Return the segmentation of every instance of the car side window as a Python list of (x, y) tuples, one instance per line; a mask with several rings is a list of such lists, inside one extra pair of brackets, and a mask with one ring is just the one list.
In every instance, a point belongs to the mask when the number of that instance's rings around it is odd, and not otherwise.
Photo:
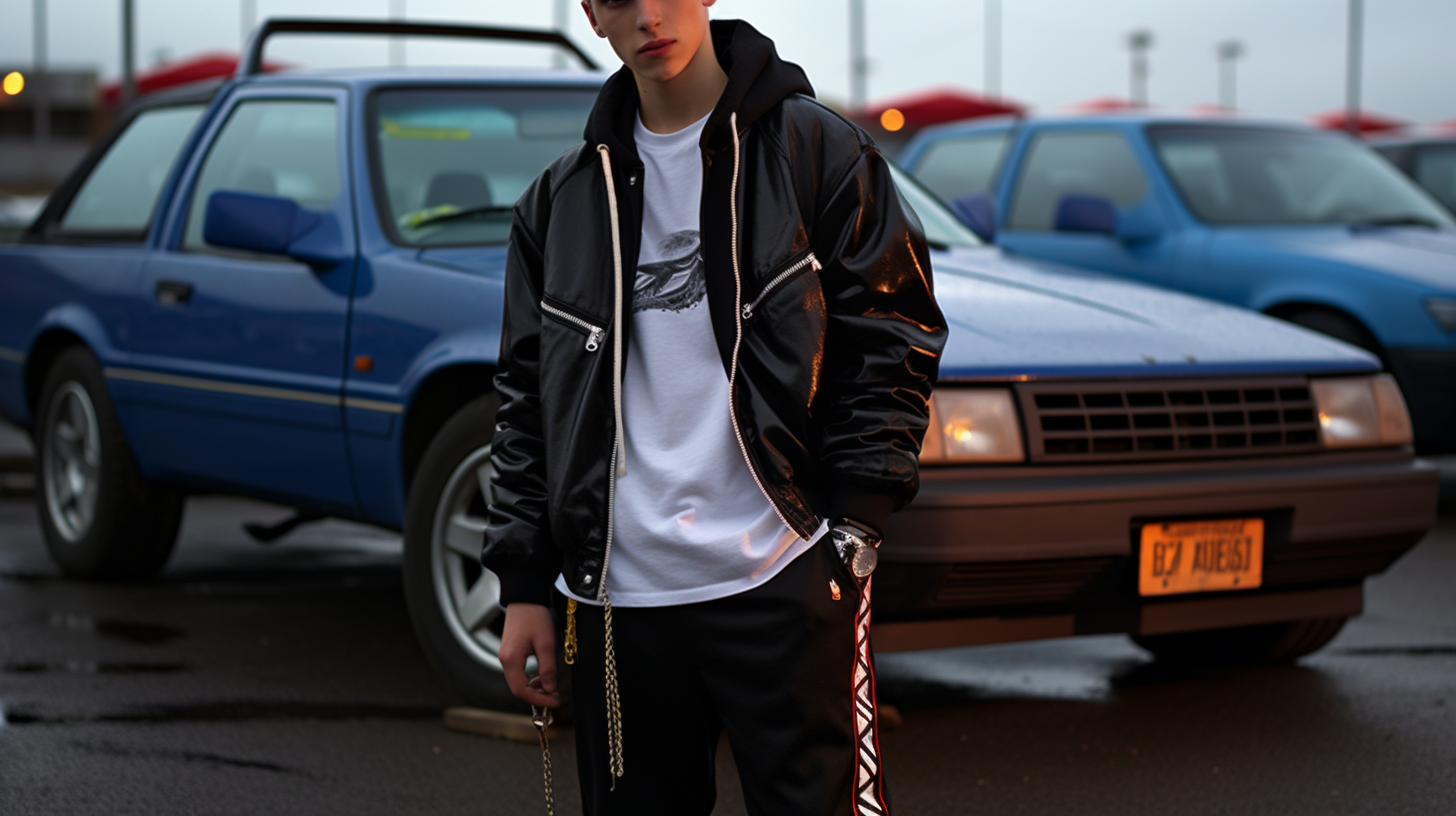
[(1038, 135), (1031, 145), (1018, 182), (1007, 225), (1008, 229), (1049, 231), (1053, 229), (1056, 209), (1063, 196), (1069, 194), (1095, 195), (1107, 198), (1119, 208), (1136, 204), (1148, 194), (1148, 181), (1127, 141), (1120, 133), (1109, 131), (1049, 132)]
[(142, 239), (150, 225), (158, 198), (184, 143), (203, 110), (203, 105), (179, 105), (148, 110), (139, 114), (112, 144), (81, 185), (58, 222), (62, 232), (101, 233), (134, 233), (137, 240)]
[(182, 248), (195, 251), (209, 249), (202, 236), (208, 199), (219, 190), (254, 193), (288, 198), (309, 209), (331, 209), (341, 189), (336, 104), (330, 100), (291, 100), (263, 99), (242, 102), (235, 107), (216, 138), (196, 178)]
[(950, 201), (965, 195), (989, 191), (1004, 156), (1009, 139), (1009, 130), (945, 138), (930, 146), (916, 168), (915, 176), (942, 201)]
[(1418, 183), (1429, 191), (1452, 212), (1456, 212), (1456, 145), (1440, 145), (1422, 148), (1416, 156), (1415, 176)]

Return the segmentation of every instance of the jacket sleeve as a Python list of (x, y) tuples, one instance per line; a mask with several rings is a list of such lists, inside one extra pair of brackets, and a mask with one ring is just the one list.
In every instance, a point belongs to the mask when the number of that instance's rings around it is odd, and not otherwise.
[(814, 229), (823, 265), (820, 275), (827, 315), (823, 380), (814, 404), (821, 435), (821, 459), (831, 486), (830, 519), (848, 517), (883, 533), (889, 515), (912, 500), (919, 487), (918, 454), (928, 425), (929, 403), (948, 329), (935, 301), (928, 250), (917, 217), (901, 199), (887, 163), (875, 146), (862, 143), (856, 158), (821, 198)]
[(506, 263), (499, 371), (493, 381), (502, 402), (497, 412), (491, 453), (493, 501), (488, 510), (481, 564), (499, 576), (502, 606), (525, 601), (549, 606), (551, 587), (561, 568), (561, 557), (549, 528), (540, 387), (540, 339), (542, 316), (539, 308), (543, 263), (542, 247), (550, 212), (549, 171), (542, 174), (515, 204)]

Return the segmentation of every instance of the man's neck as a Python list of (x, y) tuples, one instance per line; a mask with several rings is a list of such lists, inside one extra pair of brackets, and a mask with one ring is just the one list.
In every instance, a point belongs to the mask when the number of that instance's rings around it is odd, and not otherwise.
[(706, 36), (693, 58), (681, 72), (670, 80), (663, 82), (635, 77), (640, 99), (639, 114), (645, 128), (655, 133), (671, 133), (679, 131), (708, 115), (716, 105), (729, 79), (717, 60), (711, 36)]

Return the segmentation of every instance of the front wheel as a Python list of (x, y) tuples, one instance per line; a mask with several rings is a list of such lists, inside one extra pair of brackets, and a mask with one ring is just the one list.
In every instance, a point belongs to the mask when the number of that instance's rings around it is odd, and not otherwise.
[(1159, 662), (1182, 665), (1223, 666), (1284, 665), (1318, 650), (1334, 639), (1348, 620), (1345, 616), (1180, 633), (1132, 636), (1133, 641), (1156, 657)]
[(112, 404), (99, 363), (87, 348), (77, 346), (63, 352), (52, 365), (42, 386), (37, 413), (37, 505), (46, 546), (65, 575), (82, 578), (129, 581), (152, 578), (164, 567), (176, 542), (184, 505), (183, 493), (173, 488), (145, 479), (139, 471)]
[(406, 599), (417, 636), (432, 663), (471, 703), (494, 708), (520, 709), (524, 707), (510, 692), (501, 670), (499, 651), (504, 618), (498, 578), (480, 565), (487, 506), (490, 502), (491, 444), (499, 398), (491, 394), (473, 400), (452, 416), (435, 436), (421, 460), (411, 488), (406, 517), (404, 569)]

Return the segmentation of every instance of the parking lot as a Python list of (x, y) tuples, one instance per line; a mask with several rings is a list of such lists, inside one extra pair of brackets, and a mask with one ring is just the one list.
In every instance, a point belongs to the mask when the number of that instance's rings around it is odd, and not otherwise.
[[(44, 550), (30, 498), (12, 495), (0, 500), (0, 812), (17, 814), (430, 813), (538, 814), (543, 812), (537, 746), (456, 733), (442, 727), (442, 710), (458, 701), (426, 662), (409, 626), (400, 582), (398, 538), (369, 528), (332, 521), (306, 527), (268, 548), (250, 542), (239, 525), (286, 516), (283, 508), (238, 499), (207, 497), (190, 500), (177, 553), (159, 582), (135, 587), (62, 580)], [(1329, 647), (1289, 669), (1169, 671), (1121, 637), (1097, 637), (883, 656), (881, 698), (898, 709), (904, 722), (883, 735), (893, 802), (902, 813), (1263, 814), (1431, 814), (1445, 812), (1456, 793), (1450, 769), (1456, 761), (1456, 599), (1447, 583), (1456, 570), (1456, 516), (1447, 512), (1433, 534), (1367, 587), (1366, 610)], [(726, 749), (720, 758), (719, 814), (744, 812)], [(557, 773), (559, 813), (578, 809), (572, 772)], [(557, 769), (574, 767), (568, 729), (555, 742)]]

